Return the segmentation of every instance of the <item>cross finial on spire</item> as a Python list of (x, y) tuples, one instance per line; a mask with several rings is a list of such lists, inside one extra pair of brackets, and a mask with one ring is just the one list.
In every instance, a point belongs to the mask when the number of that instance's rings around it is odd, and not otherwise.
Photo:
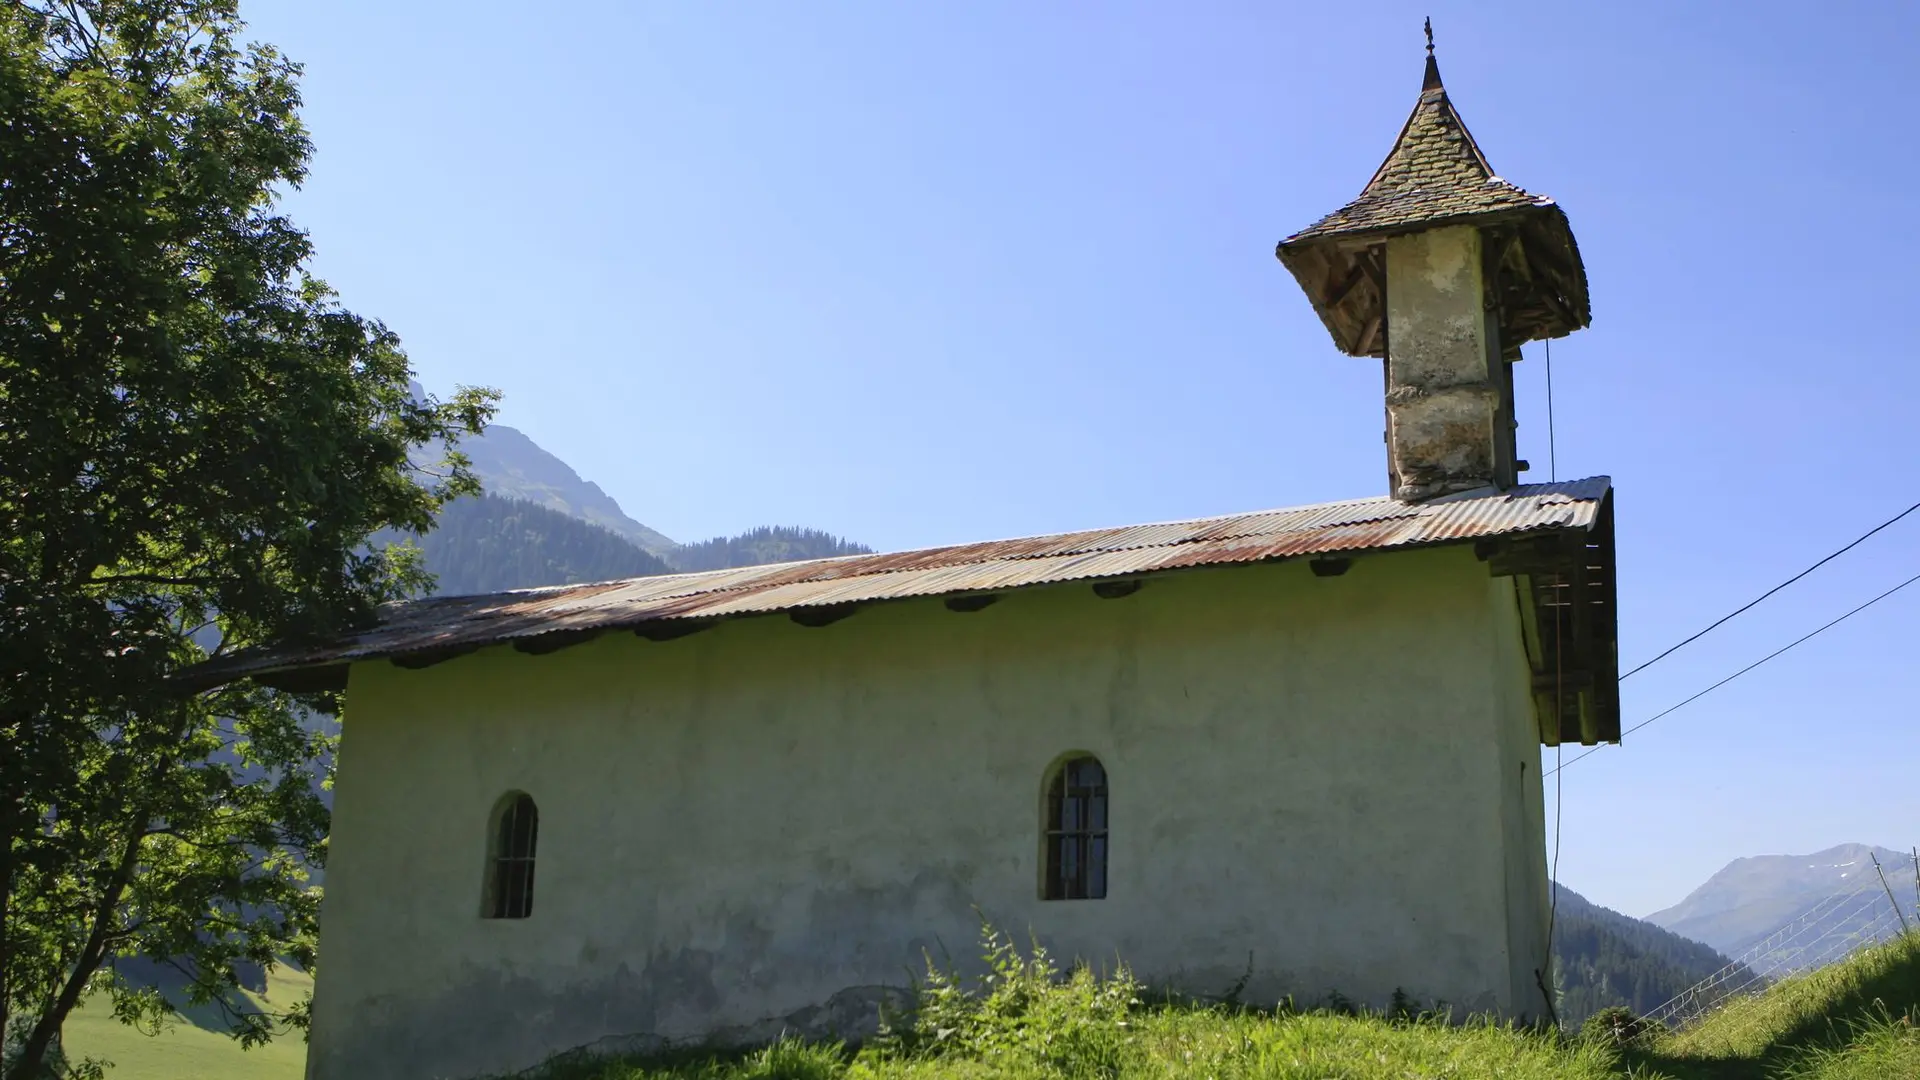
[(1431, 18), (1427, 17), (1424, 21), (1424, 27), (1426, 38), (1426, 58), (1422, 92), (1443, 89), (1435, 56)]

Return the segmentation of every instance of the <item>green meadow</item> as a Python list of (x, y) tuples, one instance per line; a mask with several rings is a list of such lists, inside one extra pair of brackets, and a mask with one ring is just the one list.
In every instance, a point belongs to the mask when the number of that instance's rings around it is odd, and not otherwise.
[[(307, 1048), (298, 1033), (283, 1035), (265, 1045), (246, 1050), (228, 1034), (218, 1007), (208, 1006), (189, 1009), (154, 1035), (116, 1021), (106, 1000), (98, 996), (82, 1004), (65, 1025), (62, 1037), (66, 1056), (73, 1064), (92, 1057), (112, 1064), (107, 1073), (109, 1080), (303, 1080)], [(313, 981), (304, 973), (284, 966), (269, 974), (265, 994), (242, 994), (242, 1007), (279, 1009), (309, 994)]]
[[(1327, 1008), (1304, 1010), (1156, 1002), (1125, 976), (1056, 971), (1044, 954), (1021, 954), (999, 938), (991, 941), (992, 976), (977, 983), (931, 972), (916, 1017), (894, 1017), (892, 1031), (855, 1053), (833, 1044), (789, 1040), (745, 1054), (687, 1054), (665, 1059), (561, 1059), (523, 1076), (533, 1080), (1140, 1080), (1151, 1078), (1320, 1080), (1920, 1080), (1920, 934), (1913, 934), (1728, 1005), (1681, 1032), (1552, 1034), (1510, 1025), (1401, 1012), (1390, 1015)], [(217, 1013), (187, 1015), (154, 1036), (118, 1024), (100, 1001), (82, 1008), (67, 1029), (69, 1059), (102, 1058), (114, 1064), (108, 1075), (149, 1080), (299, 1080), (306, 1055), (297, 1035), (248, 1051), (219, 1031)], [(277, 1005), (309, 992), (307, 976), (284, 968), (270, 976), (265, 1002)]]

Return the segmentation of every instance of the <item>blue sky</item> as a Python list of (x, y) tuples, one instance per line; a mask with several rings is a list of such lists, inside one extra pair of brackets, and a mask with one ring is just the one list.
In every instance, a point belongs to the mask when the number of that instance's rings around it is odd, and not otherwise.
[[(392, 325), (429, 390), (474, 382), (504, 391), (502, 417), (597, 481), (637, 519), (686, 541), (770, 522), (814, 525), (889, 549), (1376, 495), (1385, 488), (1377, 363), (1341, 356), (1272, 252), (1276, 241), (1354, 196), (1389, 147), (1420, 86), (1421, 16), (1432, 14), (1448, 90), (1498, 171), (1568, 209), (1591, 277), (1595, 325), (1554, 347), (1558, 476), (1611, 474), (1617, 482), (1623, 663), (1630, 667), (1914, 501), (1920, 350), (1907, 326), (1920, 278), (1913, 101), (1920, 9), (1909, 5), (1420, 5), (876, 3), (536, 5), (260, 0), (245, 9), (255, 33), (307, 64), (305, 115), (319, 150), (291, 212), (316, 236), (319, 270), (355, 309)], [(1919, 585), (1564, 773), (1562, 880), (1597, 901), (1638, 915), (1671, 903), (1730, 858), (1864, 841), (1904, 848), (1920, 840)], [(1622, 688), (1632, 724), (1920, 570), (1920, 513)], [(1543, 362), (1536, 344), (1519, 368), (1522, 455), (1548, 474)]]

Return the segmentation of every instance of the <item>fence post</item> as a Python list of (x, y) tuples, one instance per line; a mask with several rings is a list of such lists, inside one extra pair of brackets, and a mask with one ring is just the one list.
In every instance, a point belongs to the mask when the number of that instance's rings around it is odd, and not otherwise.
[(1870, 851), (1870, 857), (1900, 924), (1903, 937), (1910, 931), (1904, 912), (1899, 908), (1898, 903), (1886, 879), (1883, 869), (1879, 863), (1876, 854)]

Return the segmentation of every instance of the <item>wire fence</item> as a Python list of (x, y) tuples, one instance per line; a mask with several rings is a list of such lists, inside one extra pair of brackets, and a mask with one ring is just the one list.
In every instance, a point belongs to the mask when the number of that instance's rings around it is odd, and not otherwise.
[[(1888, 886), (1871, 872), (1845, 890), (1823, 898), (1735, 957), (1730, 963), (1651, 1011), (1646, 1018), (1674, 1028), (1685, 1027), (1730, 1001), (1758, 993), (1786, 977), (1801, 974), (1843, 959), (1858, 949), (1893, 938), (1908, 928), (1905, 914)], [(1914, 884), (1897, 877), (1887, 879), (1911, 888)], [(1915, 899), (1916, 917), (1920, 917), (1920, 899)]]

